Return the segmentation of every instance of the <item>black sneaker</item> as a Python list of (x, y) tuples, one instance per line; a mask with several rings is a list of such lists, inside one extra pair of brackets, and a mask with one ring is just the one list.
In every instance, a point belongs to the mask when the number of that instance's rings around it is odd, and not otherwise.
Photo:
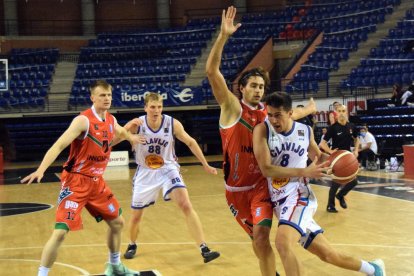
[(333, 206), (327, 206), (327, 212), (332, 213), (338, 213), (337, 209)]
[(131, 259), (135, 256), (137, 248), (137, 245), (135, 244), (129, 244), (127, 249), (125, 253), (124, 254), (124, 258), (127, 259)]
[(280, 275), (276, 270), (276, 276), (280, 276)]
[(203, 248), (201, 254), (204, 260), (204, 263), (207, 263), (219, 257), (220, 255), (220, 253), (215, 251), (211, 251), (208, 247), (204, 247), (206, 248)]
[(347, 209), (347, 204), (344, 197), (342, 195), (342, 197), (337, 195), (335, 196), (339, 201), (340, 205), (343, 209)]

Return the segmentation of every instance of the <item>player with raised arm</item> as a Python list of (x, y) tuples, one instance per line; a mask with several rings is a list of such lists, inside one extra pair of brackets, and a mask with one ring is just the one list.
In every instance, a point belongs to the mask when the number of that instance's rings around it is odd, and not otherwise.
[[(274, 276), (276, 272), (275, 257), (269, 239), (269, 235), (272, 222), (272, 208), (265, 178), (261, 173), (253, 154), (252, 133), (255, 126), (266, 119), (266, 111), (264, 105), (260, 102), (269, 84), (267, 73), (261, 68), (255, 68), (245, 71), (239, 79), (238, 84), (242, 99), (237, 98), (228, 88), (225, 80), (220, 71), (220, 65), (224, 46), (232, 34), (237, 31), (241, 24), (234, 24), (236, 13), (236, 8), (230, 6), (227, 11), (223, 10), (220, 32), (207, 60), (206, 69), (207, 75), (215, 97), (221, 109), (219, 121), (224, 160), (223, 165), (227, 203), (236, 220), (251, 238), (254, 251), (258, 259), (262, 275), (269, 275)], [(312, 99), (305, 108), (295, 110), (293, 115), (297, 119), (317, 111)]]

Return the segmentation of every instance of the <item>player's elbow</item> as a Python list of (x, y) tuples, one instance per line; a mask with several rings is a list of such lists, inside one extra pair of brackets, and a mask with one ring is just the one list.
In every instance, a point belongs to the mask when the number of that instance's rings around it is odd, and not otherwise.
[(259, 165), (259, 167), (261, 171), (263, 176), (267, 177), (271, 177), (272, 176), (271, 173), (271, 167), (273, 166), (269, 165)]
[(216, 67), (215, 69), (214, 67), (207, 64), (206, 67), (206, 68), (205, 72), (208, 78), (209, 79), (210, 79), (214, 78), (218, 76), (219, 72)]

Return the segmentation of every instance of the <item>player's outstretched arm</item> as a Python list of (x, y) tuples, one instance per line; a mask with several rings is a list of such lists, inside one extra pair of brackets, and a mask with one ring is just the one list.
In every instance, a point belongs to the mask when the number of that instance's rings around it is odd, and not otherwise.
[[(227, 9), (227, 11), (223, 10), (222, 15), (222, 19), (220, 32), (217, 39), (214, 44), (208, 58), (206, 65), (206, 73), (210, 83), (214, 95), (219, 105), (223, 108), (227, 109), (232, 108), (232, 105), (238, 104), (238, 100), (228, 88), (225, 80), (222, 74), (219, 69), (221, 61), (223, 50), (225, 44), (229, 38), (241, 25), (241, 23), (234, 25), (234, 20), (236, 13), (236, 9), (232, 6)], [(239, 112), (240, 106), (236, 106), (236, 112)]]
[(294, 108), (293, 111), (292, 118), (293, 120), (297, 120), (314, 113), (317, 111), (316, 104), (313, 98), (310, 98), (309, 102), (308, 103), (305, 107), (301, 108)]
[(174, 133), (175, 137), (181, 141), (186, 144), (191, 151), (202, 164), (204, 168), (205, 171), (212, 174), (217, 174), (217, 170), (213, 167), (208, 164), (202, 151), (195, 139), (188, 134), (184, 129), (183, 125), (178, 120), (174, 119)]
[(126, 140), (130, 142), (132, 146), (136, 145), (137, 144), (143, 144), (146, 142), (145, 137), (145, 136), (137, 134), (133, 134), (128, 131), (125, 127), (121, 127), (118, 123), (115, 123), (115, 133), (117, 138), (116, 139), (116, 143), (112, 142), (112, 145), (114, 145), (124, 140)]
[[(142, 121), (142, 120), (138, 118), (135, 118), (131, 120), (122, 128), (125, 128), (127, 132), (133, 134), (137, 133), (139, 126), (141, 126), (143, 122)], [(116, 135), (112, 141), (111, 146), (114, 146), (118, 144), (124, 140), (127, 139), (128, 135), (125, 136), (122, 131), (123, 130), (119, 130), (118, 135)], [(120, 135), (124, 135), (123, 139), (122, 137), (121, 139)], [(118, 124), (116, 121), (115, 126), (119, 125)]]
[(58, 139), (47, 152), (44, 157), (40, 165), (36, 171), (22, 179), (20, 183), (25, 183), (30, 184), (35, 180), (39, 183), (43, 177), (46, 170), (56, 159), (61, 152), (73, 141), (88, 130), (88, 119), (84, 116), (81, 115), (76, 117), (68, 128)]

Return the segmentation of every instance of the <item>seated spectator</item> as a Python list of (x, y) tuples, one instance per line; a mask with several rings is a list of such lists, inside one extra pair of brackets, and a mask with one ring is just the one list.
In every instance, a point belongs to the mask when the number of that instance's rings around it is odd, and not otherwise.
[(376, 140), (372, 133), (369, 132), (367, 126), (365, 125), (360, 128), (359, 140), (360, 140), (358, 159), (363, 167), (368, 167), (368, 163), (369, 164), (371, 168), (375, 166), (375, 156), (377, 153), (377, 149), (378, 151)]
[(396, 83), (396, 84), (393, 85), (392, 95), (391, 99), (392, 103), (387, 105), (389, 106), (387, 107), (393, 107), (402, 105), (401, 104), (401, 98), (403, 94), (402, 88), (401, 85), (400, 85)]

